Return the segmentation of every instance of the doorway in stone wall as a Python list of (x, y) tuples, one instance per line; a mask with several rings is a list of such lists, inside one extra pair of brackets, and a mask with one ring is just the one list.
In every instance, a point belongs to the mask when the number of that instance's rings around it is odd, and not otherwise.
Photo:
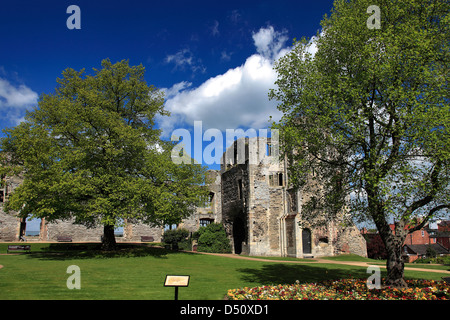
[(302, 232), (302, 242), (303, 254), (310, 254), (311, 252), (311, 231), (308, 229), (303, 229)]
[(244, 240), (245, 242), (245, 226), (244, 222), (242, 218), (238, 216), (234, 218), (233, 223), (233, 233), (234, 253), (239, 255), (242, 251), (242, 244)]

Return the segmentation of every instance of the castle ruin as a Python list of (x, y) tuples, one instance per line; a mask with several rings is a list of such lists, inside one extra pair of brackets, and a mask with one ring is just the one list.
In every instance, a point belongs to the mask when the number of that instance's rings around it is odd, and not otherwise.
[[(367, 258), (366, 242), (355, 225), (343, 225), (343, 220), (328, 222), (326, 226), (317, 227), (310, 221), (302, 221), (302, 204), (310, 195), (292, 187), (290, 183), (286, 161), (280, 161), (277, 155), (273, 154), (272, 138), (259, 137), (255, 138), (239, 138), (223, 154), (220, 171), (216, 170), (207, 171), (208, 179), (209, 197), (193, 216), (185, 220), (178, 226), (194, 232), (201, 226), (214, 222), (223, 224), (231, 243), (233, 253), (257, 256), (273, 256), (310, 257), (331, 256), (343, 253), (353, 253)], [(100, 241), (103, 231), (101, 227), (89, 229), (84, 226), (75, 224), (70, 221), (47, 222), (42, 219), (39, 241), (57, 241), (58, 236), (69, 236), (74, 241)], [(25, 222), (13, 214), (5, 215), (0, 202), (0, 241), (16, 241), (24, 234)], [(152, 227), (138, 223), (130, 223), (124, 222), (123, 235), (118, 241), (139, 242), (142, 236), (152, 236), (155, 242), (160, 242), (164, 231), (163, 227)], [(20, 179), (13, 177), (8, 180), (4, 189), (0, 194), (1, 200), (6, 200), (7, 194), (20, 184)]]

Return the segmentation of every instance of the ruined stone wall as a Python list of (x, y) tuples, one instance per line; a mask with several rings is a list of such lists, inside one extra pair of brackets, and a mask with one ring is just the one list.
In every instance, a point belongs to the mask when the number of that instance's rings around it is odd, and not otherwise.
[[(94, 228), (88, 228), (83, 225), (74, 223), (74, 219), (64, 220), (59, 220), (52, 222), (46, 222), (45, 219), (42, 219), (40, 228), (39, 241), (48, 241), (52, 242), (57, 240), (59, 236), (70, 237), (73, 242), (100, 242), (103, 234), (103, 226), (98, 226)], [(21, 176), (15, 176), (5, 178), (5, 186), (0, 189), (1, 198), (0, 205), (0, 241), (19, 241), (20, 225), (21, 220), (14, 211), (9, 214), (6, 214), (3, 209), (4, 201), (7, 201), (9, 194), (24, 181)], [(155, 242), (160, 242), (162, 235), (162, 228), (157, 227), (153, 227), (136, 222), (135, 224), (131, 224), (124, 227), (124, 237), (119, 237), (115, 239), (118, 241), (141, 241), (141, 236), (153, 236)]]
[(4, 202), (6, 202), (8, 198), (10, 193), (22, 183), (23, 179), (21, 176), (15, 176), (13, 177), (6, 177), (4, 180), (4, 186), (0, 190), (0, 241), (18, 241), (20, 234), (20, 217), (19, 219), (16, 212), (11, 212), (7, 214), (3, 209)]
[(288, 216), (285, 220), (286, 248), (286, 252), (287, 256), (292, 256), (296, 257), (297, 254), (296, 249), (296, 237), (297, 235), (296, 230), (298, 226), (296, 225), (295, 218), (292, 216)]
[[(57, 241), (59, 236), (66, 237), (70, 237), (73, 242), (100, 242), (104, 231), (102, 225), (91, 228), (87, 228), (86, 226), (74, 223), (74, 219), (68, 220), (58, 220), (54, 222), (45, 222), (45, 219), (41, 225), (39, 239), (41, 241), (51, 241), (49, 242)], [(162, 235), (162, 227), (154, 227), (137, 222), (133, 223), (125, 223), (123, 230), (123, 237), (116, 237), (116, 242), (141, 242), (141, 236), (152, 236), (155, 242), (160, 242)]]
[(234, 252), (239, 248), (240, 252), (248, 254), (248, 212), (247, 203), (249, 196), (248, 177), (248, 172), (244, 163), (230, 168), (222, 173), (221, 182), (222, 212), (222, 222), (229, 238)]
[[(304, 192), (293, 189), (289, 184), (285, 163), (274, 157), (266, 155), (265, 145), (270, 142), (270, 138), (259, 138), (255, 140), (246, 138), (245, 143), (245, 158), (235, 156), (230, 150), (237, 151), (237, 143), (233, 144), (224, 154), (220, 172), (212, 170), (208, 172), (209, 188), (214, 195), (211, 205), (196, 209), (197, 213), (184, 220), (179, 226), (193, 232), (198, 231), (200, 219), (207, 219), (223, 223), (234, 253), (265, 256), (285, 256), (304, 257), (302, 233), (304, 228), (311, 230), (311, 252), (306, 256), (329, 256), (342, 253), (353, 253), (363, 256), (367, 256), (365, 240), (354, 225), (342, 225), (342, 219), (338, 219), (322, 227), (315, 227), (311, 217), (302, 216), (302, 204), (314, 194), (314, 188), (321, 188), (317, 181), (309, 183), (310, 189)], [(40, 241), (56, 241), (58, 236), (69, 236), (74, 241), (100, 241), (103, 234), (103, 227), (89, 229), (84, 226), (75, 224), (72, 220), (41, 224)], [(115, 240), (137, 242), (141, 241), (141, 236), (152, 236), (155, 242), (160, 242), (163, 234), (163, 228), (150, 226), (131, 220), (125, 223), (123, 236)], [(0, 241), (18, 241), (20, 219), (15, 215), (5, 215), (0, 204)], [(9, 181), (10, 191), (18, 186), (21, 181), (13, 179)], [(317, 219), (321, 217), (319, 212)]]
[[(348, 222), (346, 224), (338, 214), (336, 219), (326, 225), (316, 226), (309, 221), (300, 221), (300, 225), (311, 230), (311, 253), (309, 255), (316, 257), (331, 256), (342, 254), (351, 253), (365, 257), (367, 257), (367, 251), (366, 242), (355, 225)], [(301, 226), (300, 228), (300, 236), (297, 240), (297, 257), (301, 257), (306, 255), (302, 252), (303, 246), (302, 248)]]
[[(86, 226), (74, 223), (74, 219), (68, 220), (60, 220), (53, 222), (49, 222), (45, 223), (45, 226), (41, 225), (40, 241), (48, 241), (52, 242), (57, 240), (59, 236), (70, 237), (73, 242), (100, 242), (104, 231), (102, 225), (91, 228), (87, 228)], [(161, 242), (162, 235), (163, 231), (163, 227), (155, 227), (140, 223), (136, 221), (133, 223), (125, 223), (123, 230), (123, 237), (116, 237), (117, 242), (141, 242), (141, 236), (151, 236), (154, 238), (154, 242)]]
[(207, 174), (207, 178), (209, 182), (208, 186), (210, 191), (215, 194), (212, 203), (212, 212), (214, 219), (216, 223), (222, 221), (222, 195), (221, 176), (220, 171), (214, 170), (209, 170)]
[(178, 227), (186, 229), (192, 233), (198, 230), (200, 226), (200, 220), (204, 219), (216, 223), (222, 223), (222, 208), (221, 185), (221, 175), (219, 171), (215, 170), (207, 170), (207, 178), (208, 188), (210, 192), (211, 198), (210, 197), (211, 202), (207, 205), (203, 207), (196, 208), (196, 212), (192, 215), (184, 220)]
[(15, 213), (6, 214), (3, 210), (3, 202), (0, 205), (0, 241), (18, 241), (19, 235), (19, 226), (20, 220)]
[(116, 238), (117, 241), (121, 241), (140, 242), (141, 240), (141, 236), (150, 236), (154, 238), (154, 242), (161, 242), (162, 236), (164, 231), (162, 227), (156, 227), (145, 224), (140, 223), (137, 221), (133, 221), (133, 223), (126, 223), (124, 227), (123, 238)]
[[(270, 138), (259, 138), (257, 139), (246, 139), (245, 150), (246, 158), (243, 164), (227, 162), (221, 167), (222, 173), (222, 211), (225, 228), (233, 244), (234, 253), (236, 249), (236, 241), (242, 241), (242, 253), (253, 255), (280, 256), (281, 252), (280, 223), (285, 211), (284, 181), (285, 177), (283, 164), (273, 157), (265, 155), (267, 142), (270, 142)], [(244, 221), (245, 234), (240, 240), (236, 235), (237, 222)], [(228, 160), (233, 158), (232, 154), (227, 152), (234, 149), (236, 153), (237, 142), (226, 150)], [(277, 184), (279, 179), (281, 183)], [(281, 174), (280, 178), (277, 174)]]
[(252, 249), (252, 254), (257, 255), (261, 255), (265, 252), (269, 252), (270, 248), (270, 245), (268, 236), (270, 231), (270, 227), (274, 225), (269, 222), (270, 207), (271, 203), (269, 186), (266, 180), (266, 177), (261, 170), (262, 164), (261, 164), (256, 167), (253, 167), (250, 173), (250, 184), (252, 193), (249, 201), (250, 211), (249, 215), (250, 235), (250, 242)]
[(334, 254), (350, 253), (365, 257), (367, 257), (367, 248), (366, 241), (359, 231), (356, 226), (352, 225), (347, 226), (343, 226), (339, 228), (336, 238), (334, 246), (335, 246), (335, 250)]
[(312, 254), (314, 257), (333, 256), (334, 254), (333, 242), (332, 233), (332, 227), (329, 223), (327, 226), (321, 227), (317, 227), (312, 229), (312, 237), (311, 241), (312, 245)]
[[(258, 146), (258, 150), (253, 152), (258, 160), (258, 164), (251, 164), (248, 166), (250, 183), (250, 225), (250, 254), (255, 255), (278, 256), (282, 255), (285, 250), (286, 239), (285, 234), (282, 230), (285, 226), (283, 220), (287, 214), (285, 188), (287, 182), (284, 167), (284, 163), (276, 157), (266, 155), (266, 149), (260, 147), (270, 143), (270, 138), (258, 138), (258, 142), (250, 145), (254, 147)], [(293, 232), (289, 235), (293, 236)]]
[[(103, 234), (103, 227), (88, 228), (83, 225), (74, 223), (74, 219), (68, 220), (58, 220), (54, 222), (46, 222), (46, 234), (40, 234), (40, 241), (57, 241), (57, 238), (61, 236), (64, 237), (70, 237), (73, 242), (100, 242)], [(41, 225), (41, 231), (43, 229)]]
[(188, 218), (184, 219), (183, 222), (177, 227), (185, 229), (192, 233), (198, 230), (199, 226), (200, 226), (199, 221), (199, 209), (197, 209), (197, 214), (192, 215)]
[[(326, 217), (318, 212), (314, 215), (302, 217), (302, 204), (315, 195), (321, 187), (318, 181), (311, 180), (308, 185), (308, 189), (298, 191), (289, 185), (288, 177), (284, 162), (267, 155), (259, 154), (266, 151), (260, 146), (270, 143), (270, 139), (258, 138), (257, 143), (251, 143), (253, 139), (246, 139), (246, 148), (251, 148), (257, 146), (257, 151), (252, 153), (258, 159), (258, 163), (250, 163), (246, 157), (245, 164), (233, 163), (233, 155), (230, 151), (237, 150), (236, 143), (227, 149), (223, 159), (229, 159), (221, 166), (222, 178), (222, 206), (223, 222), (235, 254), (237, 241), (242, 241), (241, 253), (259, 256), (290, 256), (297, 257), (314, 256), (318, 257), (329, 256), (344, 252), (349, 252), (365, 256), (366, 249), (364, 240), (353, 226), (343, 228), (341, 220), (326, 222)], [(236, 237), (237, 218), (244, 219), (245, 235), (240, 238)], [(309, 235), (309, 245), (303, 243), (303, 230)], [(247, 158), (250, 151), (246, 149)]]

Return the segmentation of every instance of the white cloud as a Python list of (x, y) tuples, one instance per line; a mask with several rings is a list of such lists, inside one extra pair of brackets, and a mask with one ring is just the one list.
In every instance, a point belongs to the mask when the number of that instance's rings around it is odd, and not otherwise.
[(205, 68), (202, 64), (200, 59), (196, 59), (192, 53), (189, 49), (185, 48), (180, 50), (174, 54), (166, 56), (165, 62), (170, 64), (174, 64), (176, 69), (184, 70), (187, 68), (191, 69), (192, 72), (196, 72), (199, 71), (203, 73), (207, 70)]
[(282, 49), (285, 48), (285, 43), (288, 39), (285, 31), (279, 32), (274, 30), (274, 29), (271, 25), (267, 28), (261, 28), (258, 32), (253, 34), (252, 37), (258, 53), (268, 59), (275, 60), (282, 54), (287, 51)]
[(254, 44), (258, 53), (247, 58), (244, 64), (207, 80), (197, 88), (190, 88), (190, 83), (180, 82), (168, 89), (163, 89), (166, 93), (166, 109), (171, 112), (171, 117), (161, 117), (158, 122), (163, 130), (163, 137), (170, 137), (171, 133), (177, 126), (192, 125), (194, 121), (202, 121), (204, 130), (214, 128), (221, 130), (251, 127), (255, 129), (268, 128), (270, 117), (274, 120), (280, 120), (281, 112), (276, 108), (277, 102), (268, 100), (268, 93), (274, 86), (277, 75), (273, 67), (274, 60), (287, 53), (290, 49), (284, 46), (287, 39), (286, 32), (277, 32), (271, 26), (267, 28), (261, 28), (258, 32), (253, 34)]
[(191, 82), (183, 81), (174, 85), (170, 88), (169, 89), (165, 88), (162, 89), (163, 93), (164, 92), (166, 99), (170, 99), (174, 97), (180, 93), (182, 91), (190, 87), (192, 84)]
[(23, 84), (18, 86), (14, 86), (7, 80), (0, 78), (0, 109), (2, 116), (6, 118), (15, 125), (24, 120), (24, 115), (26, 110), (37, 104), (38, 100), (38, 94)]
[(0, 108), (8, 107), (19, 108), (24, 108), (37, 103), (38, 96), (36, 92), (33, 91), (29, 88), (24, 85), (22, 85), (15, 87), (9, 83), (9, 81), (0, 78)]
[[(317, 44), (318, 37), (316, 36), (312, 36), (307, 45), (306, 52), (308, 52), (314, 57), (318, 49), (317, 46), (316, 42)], [(324, 31), (322, 31), (319, 36), (322, 37), (324, 36)]]

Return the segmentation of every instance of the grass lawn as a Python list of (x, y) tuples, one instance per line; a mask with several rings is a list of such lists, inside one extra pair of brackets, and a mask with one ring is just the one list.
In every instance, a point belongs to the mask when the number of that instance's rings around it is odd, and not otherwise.
[[(69, 299), (127, 299), (172, 300), (174, 295), (174, 289), (163, 287), (165, 275), (170, 274), (191, 275), (189, 287), (179, 289), (179, 299), (202, 300), (222, 300), (228, 289), (277, 284), (290, 284), (298, 280), (302, 282), (311, 282), (331, 279), (356, 278), (367, 278), (366, 268), (353, 266), (311, 263), (297, 264), (272, 261), (254, 261), (199, 254), (176, 252), (149, 246), (136, 246), (122, 245), (120, 250), (114, 253), (105, 253), (95, 250), (96, 244), (31, 244), (32, 254), (5, 255), (8, 243), (0, 244), (0, 265), (4, 266), (0, 271), (0, 299), (46, 299), (50, 300)], [(81, 290), (69, 290), (65, 284), (69, 276), (66, 272), (69, 265), (78, 265), (81, 271)], [(445, 274), (428, 272), (405, 271), (406, 278), (441, 280)], [(385, 272), (382, 268), (382, 277)]]

